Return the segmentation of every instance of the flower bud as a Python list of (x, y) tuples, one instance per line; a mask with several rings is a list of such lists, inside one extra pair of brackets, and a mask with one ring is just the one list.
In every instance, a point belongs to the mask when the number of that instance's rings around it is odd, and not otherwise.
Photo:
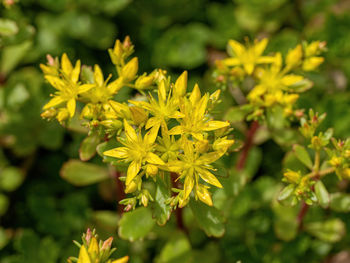
[(101, 250), (110, 250), (113, 240), (113, 237), (109, 237), (108, 239), (104, 241), (102, 245)]
[(154, 76), (148, 75), (150, 76), (144, 75), (140, 76), (136, 81), (135, 84), (135, 88), (140, 90), (145, 89), (152, 85), (154, 80)]
[(340, 165), (342, 161), (342, 158), (341, 157), (333, 156), (329, 161), (330, 165), (331, 165), (336, 167)]
[(59, 122), (61, 123), (68, 119), (69, 119), (70, 113), (69, 115), (69, 111), (65, 108), (60, 108), (56, 117)]
[(157, 175), (158, 171), (158, 167), (155, 165), (151, 164), (147, 164), (146, 169), (146, 175), (149, 176), (153, 177), (153, 176)]
[(184, 96), (186, 94), (187, 86), (187, 81), (188, 75), (187, 71), (184, 71), (178, 78), (175, 83), (174, 91), (174, 95), (178, 96), (179, 97)]
[(140, 176), (136, 176), (130, 183), (126, 185), (125, 192), (126, 193), (132, 193), (136, 191), (138, 189), (141, 182), (141, 180)]
[(55, 117), (57, 113), (56, 109), (52, 108), (51, 108), (47, 110), (42, 113), (41, 112), (41, 117), (45, 119), (51, 119)]
[(121, 128), (122, 126), (122, 122), (118, 120), (114, 119), (108, 119), (110, 120), (105, 120), (100, 122), (100, 124), (107, 128), (108, 129), (117, 130)]
[(196, 150), (201, 153), (204, 153), (208, 151), (209, 147), (209, 141), (205, 139), (204, 140), (198, 141), (197, 140), (195, 147), (196, 145)]
[(299, 184), (301, 177), (301, 176), (300, 172), (296, 172), (291, 170), (286, 171), (284, 174), (283, 173), (285, 179), (290, 183)]
[(220, 138), (214, 141), (213, 145), (213, 149), (216, 151), (227, 151), (228, 148), (233, 145), (234, 141), (235, 140), (227, 140), (226, 137), (222, 137), (224, 138)]
[(135, 125), (139, 126), (141, 124), (146, 122), (148, 118), (148, 114), (143, 108), (136, 106), (133, 106), (129, 107), (131, 114), (132, 119)]
[(86, 119), (93, 119), (95, 115), (94, 107), (93, 105), (89, 103), (90, 104), (86, 104), (82, 110), (80, 117)]
[(129, 82), (133, 80), (136, 76), (138, 69), (138, 58), (136, 57), (132, 59), (123, 67), (122, 72), (121, 74), (124, 79), (125, 82)]

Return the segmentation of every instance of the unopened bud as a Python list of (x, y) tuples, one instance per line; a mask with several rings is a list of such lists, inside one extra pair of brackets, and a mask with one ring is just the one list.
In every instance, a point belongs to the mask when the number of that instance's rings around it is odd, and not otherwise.
[(301, 176), (300, 172), (296, 172), (291, 170), (289, 170), (283, 174), (285, 179), (290, 183), (299, 184), (301, 177)]
[(108, 239), (104, 241), (102, 246), (101, 249), (102, 250), (110, 250), (113, 240), (113, 237), (109, 237)]
[(138, 126), (139, 125), (146, 122), (148, 118), (148, 114), (147, 113), (143, 108), (136, 106), (132, 106), (130, 107), (129, 107), (134, 124)]
[(151, 164), (147, 164), (146, 169), (146, 173), (147, 175), (152, 177), (156, 175), (157, 175), (158, 171), (158, 167), (155, 165)]
[(60, 108), (56, 117), (59, 122), (61, 123), (68, 119), (69, 119), (70, 113), (69, 115), (69, 111), (65, 108)]
[(41, 117), (45, 119), (51, 119), (55, 117), (57, 113), (56, 109), (52, 108), (51, 108), (47, 110), (42, 113), (41, 112)]
[(123, 67), (122, 72), (122, 74), (121, 74), (124, 79), (125, 82), (129, 82), (133, 80), (136, 76), (138, 69), (138, 58), (136, 57), (132, 59)]
[(154, 80), (154, 76), (148, 75), (150, 76), (144, 75), (140, 76), (136, 81), (135, 84), (135, 88), (140, 90), (145, 89), (152, 85)]
[(205, 139), (206, 140), (197, 141), (195, 147), (196, 145), (196, 150), (201, 153), (204, 153), (208, 151), (209, 147), (209, 141)]

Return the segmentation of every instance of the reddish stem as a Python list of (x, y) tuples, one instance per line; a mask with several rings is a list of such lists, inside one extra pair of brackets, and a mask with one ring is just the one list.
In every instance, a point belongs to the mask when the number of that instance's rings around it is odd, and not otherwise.
[(300, 230), (302, 227), (303, 219), (305, 216), (309, 208), (309, 204), (308, 206), (303, 200), (301, 208), (297, 216), (297, 220), (299, 228)]
[(241, 155), (240, 155), (236, 166), (237, 170), (242, 170), (244, 167), (250, 150), (253, 145), (253, 142), (254, 136), (259, 127), (259, 123), (257, 121), (253, 121), (248, 131), (247, 132), (245, 141)]
[(116, 184), (117, 201), (118, 203), (118, 213), (123, 215), (124, 209), (123, 205), (119, 204), (119, 201), (123, 200), (125, 197), (124, 187), (122, 182), (119, 179), (119, 178), (121, 175), (121, 173), (119, 171), (115, 170), (113, 172), (113, 177), (115, 178)]
[[(185, 225), (184, 226), (183, 217), (183, 209), (178, 207), (177, 207), (175, 211), (176, 220), (177, 224), (177, 227), (181, 230), (186, 233), (188, 233), (188, 231)], [(170, 173), (171, 179), (171, 181), (174, 188), (179, 188), (179, 184), (176, 180), (178, 176), (176, 173), (172, 172)], [(175, 195), (175, 193), (172, 194)]]

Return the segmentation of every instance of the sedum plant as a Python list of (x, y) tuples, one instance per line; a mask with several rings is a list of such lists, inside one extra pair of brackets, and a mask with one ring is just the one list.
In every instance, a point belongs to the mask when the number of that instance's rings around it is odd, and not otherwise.
[[(111, 73), (105, 80), (99, 65), (95, 65), (93, 71), (85, 67), (86, 78), (81, 70), (81, 63), (78, 59), (74, 67), (65, 53), (60, 60), (48, 56), (48, 65), (41, 65), (45, 78), (57, 91), (52, 94), (52, 98), (43, 108), (42, 117), (49, 119), (57, 119), (64, 127), (76, 114), (77, 102), (81, 102), (83, 106), (80, 115), (81, 125), (88, 128), (87, 145), (91, 137), (98, 142), (115, 142), (118, 147), (101, 151), (102, 157), (113, 157), (105, 160), (116, 166), (126, 164), (126, 176), (121, 178), (125, 183), (125, 193), (131, 197), (119, 201), (129, 210), (135, 208), (137, 202), (144, 206), (155, 199), (144, 185), (145, 180), (153, 182), (157, 185), (159, 181), (168, 182), (170, 177), (174, 184), (167, 184), (168, 191), (172, 190), (174, 194), (163, 201), (161, 205), (172, 209), (184, 207), (189, 201), (191, 196), (211, 206), (213, 205), (211, 195), (209, 191), (210, 186), (223, 187), (212, 171), (216, 170), (212, 164), (223, 156), (234, 142), (230, 135), (229, 122), (214, 120), (210, 113), (219, 102), (220, 89), (211, 94), (202, 94), (197, 84), (190, 93), (187, 89), (187, 71), (183, 72), (176, 81), (172, 82), (164, 70), (156, 70), (150, 74), (138, 74), (138, 61), (136, 57), (129, 59), (135, 49), (128, 37), (122, 42), (117, 40), (113, 49), (109, 50), (110, 57), (116, 69), (117, 76), (114, 80)], [(136, 96), (127, 101), (121, 102), (115, 101), (114, 96), (124, 87), (131, 87), (138, 92)]]
[(73, 242), (80, 248), (79, 253), (79, 258), (71, 257), (66, 261), (69, 263), (75, 262), (80, 263), (127, 263), (129, 258), (128, 255), (118, 259), (112, 259), (110, 258), (116, 249), (117, 248), (111, 248), (113, 240), (112, 236), (105, 241), (99, 240), (98, 236), (95, 232), (95, 230), (91, 231), (89, 228), (86, 233), (87, 234), (83, 234), (82, 239), (83, 243), (81, 244), (76, 241)]

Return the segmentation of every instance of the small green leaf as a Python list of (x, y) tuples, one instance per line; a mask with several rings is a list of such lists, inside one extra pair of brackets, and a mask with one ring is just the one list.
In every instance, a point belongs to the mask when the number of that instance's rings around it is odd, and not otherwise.
[(282, 189), (283, 190), (279, 193), (278, 197), (278, 201), (282, 201), (285, 200), (291, 196), (294, 191), (295, 187), (293, 184), (291, 184), (289, 185)]
[(341, 240), (345, 233), (345, 224), (339, 219), (331, 219), (326, 221), (314, 222), (306, 224), (305, 225), (304, 227), (307, 232), (323, 241), (330, 242), (337, 242)]
[(220, 211), (214, 207), (207, 206), (207, 205), (199, 201), (191, 201), (190, 206), (195, 217), (199, 227), (209, 236), (220, 237), (225, 233), (224, 218)]
[(0, 18), (0, 35), (5, 36), (10, 36), (16, 34), (17, 34), (18, 30), (18, 26), (17, 25), (14, 21), (7, 19)]
[(330, 208), (334, 211), (338, 212), (342, 212), (347, 213), (345, 212), (350, 212), (350, 194), (340, 193), (334, 193), (336, 194), (332, 194), (331, 197)]
[(176, 233), (174, 237), (173, 235), (171, 238), (166, 244), (163, 248), (160, 254), (159, 259), (155, 262), (160, 263), (188, 263), (192, 262), (191, 253), (191, 246), (189, 241), (186, 236), (182, 233)]
[(61, 177), (70, 183), (76, 186), (84, 186), (100, 182), (109, 178), (108, 170), (105, 168), (94, 164), (81, 162), (80, 160), (71, 160), (66, 162), (61, 169), (60, 173)]
[(313, 82), (311, 82), (311, 81), (307, 79), (302, 79), (304, 80), (299, 81), (291, 86), (289, 87), (292, 89), (296, 92), (304, 92), (308, 90), (313, 86)]
[(118, 233), (121, 238), (131, 241), (131, 242), (145, 237), (149, 232), (153, 229), (155, 222), (152, 218), (152, 214), (150, 209), (145, 207), (140, 207), (130, 212), (124, 213), (119, 223), (119, 229)]
[(308, 152), (307, 151), (304, 146), (298, 145), (294, 145), (293, 149), (295, 153), (297, 158), (305, 165), (310, 169), (312, 169), (313, 164)]
[(8, 192), (13, 191), (19, 187), (23, 181), (24, 177), (24, 176), (20, 169), (19, 169), (15, 167), (7, 167), (3, 169), (0, 174), (0, 189), (1, 189)]
[(235, 122), (239, 122), (243, 121), (248, 114), (252, 111), (252, 107), (248, 107), (245, 105), (243, 106), (235, 106), (230, 108), (226, 113), (224, 119), (229, 121), (233, 123)]
[(4, 228), (0, 227), (0, 249), (1, 249), (7, 245), (10, 240), (10, 236), (9, 235), (5, 230)]
[(169, 188), (163, 180), (157, 180), (157, 186), (155, 195), (155, 199), (153, 209), (153, 216), (156, 220), (157, 224), (161, 225), (165, 225), (165, 223), (169, 220), (171, 213), (171, 209), (170, 205), (165, 204), (165, 202), (169, 197), (170, 199), (170, 193)]
[(98, 134), (94, 133), (96, 134), (92, 134), (84, 139), (81, 144), (79, 151), (79, 156), (82, 161), (87, 161), (93, 157), (96, 153), (96, 148), (100, 141)]
[(329, 205), (330, 201), (330, 197), (328, 192), (321, 180), (318, 180), (315, 185), (315, 193), (319, 203), (322, 206), (320, 207), (327, 208)]
[(13, 70), (21, 61), (21, 60), (26, 54), (32, 45), (32, 41), (25, 41), (21, 43), (16, 45), (7, 46), (3, 48), (2, 56), (1, 59), (0, 68), (1, 72), (6, 74)]

